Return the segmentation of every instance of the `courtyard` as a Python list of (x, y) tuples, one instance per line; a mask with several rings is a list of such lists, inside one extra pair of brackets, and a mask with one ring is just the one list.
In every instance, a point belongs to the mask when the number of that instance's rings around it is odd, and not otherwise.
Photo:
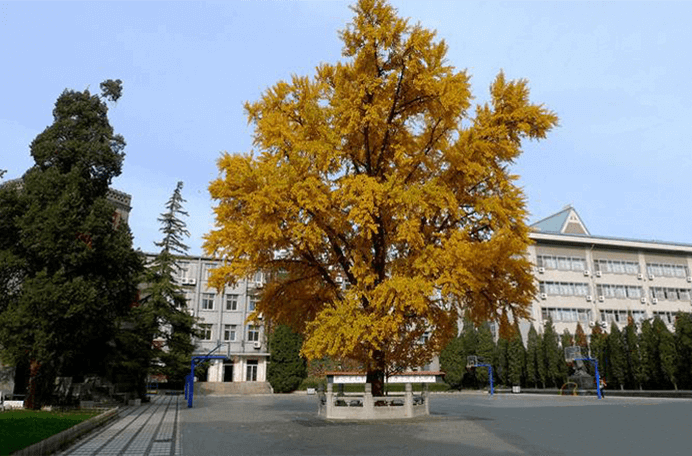
[(317, 397), (301, 395), (243, 396), (222, 397), (198, 396), (193, 409), (181, 408), (182, 454), (186, 456), (205, 455), (404, 455), (409, 454), (450, 455), (480, 454), (485, 455), (612, 455), (690, 454), (689, 421), (692, 416), (692, 402), (682, 399), (653, 399), (608, 397), (601, 401), (591, 397), (567, 397), (523, 394), (489, 396), (484, 393), (431, 394), (430, 416), (407, 420), (374, 422), (328, 421), (317, 417)]

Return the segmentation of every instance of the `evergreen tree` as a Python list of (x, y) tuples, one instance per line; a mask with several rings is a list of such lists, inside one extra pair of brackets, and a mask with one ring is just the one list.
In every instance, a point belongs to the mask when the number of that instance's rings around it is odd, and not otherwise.
[(501, 335), (497, 344), (497, 372), (498, 382), (506, 386), (511, 386), (509, 362), (510, 355), (509, 352), (509, 341), (505, 335)]
[[(493, 365), (495, 356), (496, 347), (489, 323), (485, 323), (478, 328), (477, 335), (477, 355), (484, 363)], [(478, 381), (481, 385), (485, 385), (489, 383), (488, 371), (487, 368), (477, 369), (476, 374)]]
[(655, 389), (660, 388), (663, 382), (663, 374), (660, 367), (659, 342), (656, 332), (653, 330), (651, 322), (645, 319), (642, 324), (639, 341), (642, 363), (641, 379), (648, 389)]
[(585, 333), (581, 323), (577, 323), (575, 331), (574, 340), (574, 345), (580, 347), (580, 351), (583, 357), (589, 356), (589, 349), (588, 338)]
[(603, 332), (600, 326), (596, 325), (592, 331), (590, 345), (590, 350), (591, 358), (594, 358), (598, 361), (599, 375), (607, 379), (607, 334)]
[[(478, 331), (472, 322), (468, 320), (464, 320), (462, 330), (460, 335), (462, 342), (462, 351), (464, 355), (464, 359), (470, 355), (478, 356)], [(465, 372), (463, 383), (467, 387), (478, 388), (477, 369), (470, 369)]]
[(466, 359), (463, 350), (463, 343), (461, 337), (455, 337), (445, 347), (441, 352), (439, 356), (440, 366), (445, 375), (444, 380), (452, 389), (461, 389), (464, 375), (466, 374)]
[(539, 369), (539, 364), (540, 360), (539, 353), (539, 345), (538, 334), (533, 324), (532, 323), (528, 334), (526, 352), (526, 376), (527, 382), (536, 388), (541, 380)]
[(552, 319), (549, 318), (545, 323), (543, 335), (543, 355), (544, 361), (547, 371), (547, 380), (555, 386), (559, 388), (564, 382), (564, 369), (562, 365), (565, 365), (564, 355), (561, 351), (558, 340), (559, 339), (553, 325)]
[(675, 340), (677, 355), (677, 378), (682, 389), (688, 389), (692, 388), (692, 314), (685, 312), (681, 312), (676, 316), (675, 327)]
[(521, 386), (525, 377), (526, 365), (526, 352), (518, 326), (515, 325), (514, 331), (509, 342), (508, 353), (508, 367), (509, 373), (508, 377), (509, 383), (513, 386)]
[(126, 224), (118, 222), (113, 205), (105, 198), (112, 179), (121, 173), (125, 143), (122, 136), (115, 134), (108, 120), (106, 99), (116, 102), (121, 92), (121, 81), (106, 81), (110, 89), (100, 97), (89, 92), (64, 91), (57, 100), (53, 111), (54, 121), (31, 142), (30, 151), (35, 163), (24, 175), (21, 184), (3, 186), (0, 190), (0, 271), (1, 289), (9, 293), (0, 293), (0, 339), (2, 362), (18, 366), (25, 362), (29, 365), (29, 387), (25, 408), (37, 408), (50, 401), (55, 376), (107, 375), (113, 368), (113, 344), (122, 322), (128, 319), (131, 305), (135, 300), (141, 261), (132, 247), (132, 237)]
[(300, 355), (300, 351), (302, 344), (302, 339), (300, 335), (292, 331), (291, 328), (285, 325), (279, 325), (274, 329), (269, 338), (270, 357), (267, 373), (267, 378), (276, 393), (287, 393), (295, 390), (307, 376), (307, 364), (305, 359)]
[(549, 368), (545, 352), (546, 352), (545, 341), (543, 333), (537, 333), (537, 368), (540, 380), (543, 388), (545, 389), (550, 379), (549, 374)]
[(676, 373), (677, 365), (677, 356), (674, 335), (668, 329), (666, 325), (660, 318), (655, 318), (653, 325), (653, 331), (657, 334), (658, 342), (658, 350), (660, 358), (660, 365), (665, 387), (669, 388), (671, 383), (676, 391), (678, 388)]
[(192, 337), (195, 333), (194, 328), (195, 319), (186, 311), (187, 303), (183, 292), (175, 280), (180, 268), (177, 262), (178, 255), (186, 255), (188, 248), (183, 239), (190, 236), (182, 217), (189, 215), (183, 209), (184, 200), (182, 196), (183, 182), (178, 182), (172, 195), (166, 204), (166, 211), (157, 219), (161, 224), (160, 230), (163, 234), (163, 240), (154, 244), (162, 250), (147, 267), (143, 282), (146, 284), (142, 294), (141, 305), (135, 311), (138, 332), (149, 349), (150, 362), (148, 367), (151, 373), (159, 373), (165, 375), (171, 382), (181, 382), (189, 371), (190, 357), (194, 348)]
[(626, 387), (632, 389), (637, 388), (641, 389), (643, 384), (641, 376), (641, 372), (642, 368), (641, 363), (641, 356), (639, 346), (639, 342), (635, 323), (632, 317), (629, 316), (627, 325), (624, 331), (623, 336), (626, 364)]
[(626, 381), (627, 363), (625, 352), (625, 346), (623, 342), (622, 334), (615, 322), (612, 322), (610, 332), (607, 337), (607, 349), (609, 356), (609, 378), (613, 383), (610, 387), (615, 387), (619, 385), (621, 389), (623, 389)]

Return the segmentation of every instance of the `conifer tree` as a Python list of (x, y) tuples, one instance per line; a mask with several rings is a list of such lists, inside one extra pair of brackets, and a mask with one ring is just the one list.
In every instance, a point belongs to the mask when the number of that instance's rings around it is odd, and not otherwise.
[[(380, 395), (387, 371), (416, 366), (438, 353), (454, 336), (455, 322), (465, 314), (476, 324), (509, 316), (526, 319), (536, 289), (525, 254), (529, 241), (524, 197), (509, 169), (520, 153), (523, 141), (543, 138), (557, 122), (557, 116), (542, 106), (530, 103), (527, 81), (508, 81), (501, 72), (490, 87), (491, 102), (477, 107), (472, 116), (469, 75), (457, 71), (447, 62), (445, 42), (435, 40), (435, 33), (399, 17), (395, 9), (383, 0), (359, 0), (354, 7), (354, 22), (341, 32), (344, 60), (335, 65), (320, 64), (314, 77), (295, 76), (268, 89), (257, 102), (245, 104), (249, 122), (253, 125), (255, 154), (226, 154), (218, 161), (222, 176), (209, 186), (216, 202), (216, 228), (206, 236), (205, 249), (228, 260), (212, 274), (212, 283), (219, 288), (263, 270), (273, 278), (265, 287), (255, 310), (275, 322), (289, 324), (306, 336), (302, 352), (311, 359), (339, 355), (361, 360), (374, 393)], [(426, 331), (431, 336), (424, 345), (416, 343)], [(345, 280), (351, 285), (346, 291), (340, 284)]]
[(89, 92), (64, 91), (55, 103), (53, 123), (32, 141), (30, 149), (35, 164), (24, 174), (21, 183), (0, 187), (0, 283), (0, 295), (0, 339), (2, 362), (13, 365), (29, 364), (29, 387), (25, 407), (36, 408), (50, 401), (55, 376), (107, 375), (113, 368), (113, 344), (122, 322), (127, 319), (134, 299), (142, 263), (133, 248), (129, 228), (117, 219), (115, 209), (107, 199), (107, 192), (112, 179), (121, 173), (125, 143), (122, 136), (115, 134), (109, 122), (107, 101), (117, 101), (121, 93), (121, 81), (104, 81), (108, 88), (100, 97)]
[(509, 374), (508, 376), (509, 384), (513, 386), (521, 386), (525, 377), (526, 365), (526, 352), (518, 326), (515, 326), (513, 334), (509, 342), (508, 353), (508, 366)]
[[(479, 327), (477, 333), (477, 355), (484, 363), (493, 365), (495, 358), (496, 345), (494, 341), (490, 326), (490, 324), (486, 322)], [(487, 368), (477, 369), (476, 374), (478, 381), (481, 385), (486, 385), (489, 381), (488, 372)]]
[(639, 341), (636, 328), (636, 325), (633, 318), (629, 315), (628, 319), (628, 323), (624, 330), (623, 337), (625, 351), (626, 365), (626, 387), (633, 389), (635, 388), (642, 389), (643, 385), (641, 374), (641, 356), (639, 346)]
[(655, 318), (653, 325), (653, 330), (657, 336), (659, 346), (658, 349), (660, 360), (661, 371), (663, 375), (664, 384), (668, 389), (672, 383), (675, 390), (679, 388), (676, 374), (677, 364), (677, 356), (674, 336), (669, 330), (664, 322), (659, 318)]
[(559, 388), (563, 382), (564, 370), (562, 366), (564, 363), (564, 356), (561, 352), (560, 346), (558, 342), (559, 338), (554, 328), (552, 319), (549, 318), (545, 323), (543, 334), (543, 357), (546, 368), (546, 377), (554, 386)]
[(506, 386), (511, 386), (510, 371), (510, 364), (509, 341), (505, 335), (499, 337), (497, 344), (497, 362), (496, 362), (498, 382)]
[(154, 244), (161, 249), (155, 258), (147, 266), (143, 281), (146, 285), (142, 293), (141, 305), (135, 311), (138, 329), (150, 351), (150, 362), (149, 369), (151, 373), (165, 375), (171, 382), (181, 382), (189, 371), (190, 357), (194, 348), (192, 337), (195, 333), (194, 329), (195, 319), (187, 312), (187, 303), (184, 293), (176, 279), (180, 272), (178, 257), (187, 253), (188, 247), (184, 242), (184, 238), (189, 236), (185, 221), (181, 218), (189, 215), (183, 208), (184, 199), (182, 196), (183, 182), (178, 182), (174, 191), (166, 204), (166, 211), (157, 219), (161, 224), (160, 230), (163, 234), (163, 240)]
[(287, 325), (278, 325), (271, 333), (269, 339), (270, 356), (267, 374), (267, 379), (276, 393), (287, 393), (296, 390), (304, 379), (307, 377), (307, 365), (306, 361), (300, 354), (302, 343), (300, 335), (295, 333)]
[(599, 374), (605, 378), (607, 378), (607, 370), (608, 366), (607, 361), (607, 334), (603, 332), (600, 326), (596, 325), (593, 329), (591, 334), (590, 349), (591, 358), (595, 358), (598, 362)]
[(586, 357), (589, 353), (588, 339), (581, 324), (582, 323), (578, 323), (575, 330), (574, 341), (574, 345), (579, 346), (582, 356)]
[(659, 350), (659, 340), (649, 320), (644, 320), (642, 323), (639, 341), (642, 363), (642, 371), (641, 375), (644, 383), (648, 389), (655, 389), (660, 388), (663, 382), (663, 374), (661, 370), (661, 366)]
[(463, 342), (461, 337), (454, 337), (445, 347), (441, 352), (439, 356), (440, 363), (440, 367), (445, 374), (444, 381), (454, 389), (461, 389), (464, 376), (466, 373), (466, 360), (463, 347)]
[(679, 312), (676, 317), (675, 324), (675, 342), (677, 354), (677, 378), (682, 389), (688, 389), (692, 388), (692, 314), (685, 312)]
[(540, 358), (539, 353), (539, 343), (538, 334), (532, 322), (529, 330), (526, 350), (527, 378), (527, 382), (535, 388), (537, 388), (541, 379), (539, 367)]
[(623, 389), (626, 381), (627, 361), (625, 354), (625, 346), (624, 346), (622, 334), (615, 322), (612, 322), (610, 332), (607, 337), (607, 349), (609, 356), (609, 377), (613, 384), (608, 386), (615, 387), (619, 385), (621, 389)]

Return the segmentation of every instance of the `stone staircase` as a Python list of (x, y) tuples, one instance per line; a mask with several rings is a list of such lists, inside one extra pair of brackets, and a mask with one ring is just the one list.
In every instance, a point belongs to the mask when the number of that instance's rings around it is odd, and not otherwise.
[(195, 394), (210, 395), (229, 395), (274, 394), (269, 382), (195, 382)]

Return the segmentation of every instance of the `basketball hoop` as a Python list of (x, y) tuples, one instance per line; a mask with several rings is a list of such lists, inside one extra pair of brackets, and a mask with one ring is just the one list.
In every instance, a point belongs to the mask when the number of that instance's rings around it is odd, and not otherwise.
[(583, 359), (581, 352), (581, 347), (579, 346), (569, 346), (571, 347), (566, 347), (564, 351), (565, 353), (565, 361), (568, 363), (572, 363), (576, 360), (580, 360)]
[(478, 361), (477, 356), (473, 355), (469, 356), (467, 356), (467, 362), (466, 367), (467, 369), (476, 368), (478, 365)]

